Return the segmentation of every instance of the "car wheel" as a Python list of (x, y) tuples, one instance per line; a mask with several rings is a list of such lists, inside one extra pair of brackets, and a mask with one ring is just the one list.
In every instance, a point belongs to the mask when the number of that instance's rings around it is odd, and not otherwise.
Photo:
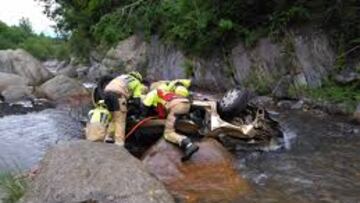
[(247, 90), (241, 90), (237, 88), (235, 88), (226, 92), (224, 96), (218, 101), (217, 109), (219, 114), (222, 118), (226, 120), (231, 119), (237, 116), (243, 111), (245, 110), (247, 106), (249, 101), (254, 97), (253, 93)]

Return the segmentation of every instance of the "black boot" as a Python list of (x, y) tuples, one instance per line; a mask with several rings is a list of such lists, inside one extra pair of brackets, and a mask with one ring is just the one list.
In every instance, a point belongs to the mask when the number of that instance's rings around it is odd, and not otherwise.
[(184, 161), (182, 162), (189, 160), (193, 153), (197, 152), (199, 149), (199, 147), (191, 142), (190, 139), (187, 138), (183, 140), (182, 141), (180, 146), (184, 153), (184, 155), (181, 159), (181, 161)]

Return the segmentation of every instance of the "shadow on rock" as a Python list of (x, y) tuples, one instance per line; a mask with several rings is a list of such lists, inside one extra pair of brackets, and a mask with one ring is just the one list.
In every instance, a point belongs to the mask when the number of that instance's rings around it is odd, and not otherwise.
[(189, 203), (196, 202), (233, 202), (250, 192), (250, 188), (246, 181), (241, 178), (234, 168), (231, 154), (224, 149), (216, 140), (210, 139), (198, 143), (200, 150), (188, 161), (182, 164), (181, 160), (182, 152), (175, 146), (162, 139), (145, 154), (142, 161), (148, 169), (153, 174), (166, 185), (167, 188), (179, 202), (185, 202)]

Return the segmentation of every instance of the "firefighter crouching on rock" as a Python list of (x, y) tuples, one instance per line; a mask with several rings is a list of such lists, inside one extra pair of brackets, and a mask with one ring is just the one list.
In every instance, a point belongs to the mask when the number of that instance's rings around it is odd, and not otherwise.
[[(115, 133), (114, 134), (115, 144), (122, 146), (124, 145), (125, 139), (126, 115), (127, 113), (127, 100), (131, 97), (138, 98), (144, 93), (145, 87), (142, 83), (142, 75), (138, 72), (134, 71), (127, 74), (121, 75), (111, 80), (104, 88), (104, 95), (103, 93), (104, 104), (111, 115), (112, 121), (108, 124), (114, 129)], [(99, 125), (95, 125), (95, 127), (86, 127), (90, 130), (86, 130), (87, 134), (93, 133), (97, 134), (98, 132), (104, 133), (101, 135), (97, 135), (96, 137), (104, 137), (110, 130), (105, 131), (101, 130), (94, 130)], [(94, 137), (93, 135), (87, 135), (87, 137)], [(92, 118), (89, 120), (93, 120)]]
[[(191, 104), (188, 98), (189, 96), (189, 92), (187, 88), (180, 82), (171, 82), (167, 84), (162, 84), (158, 87), (147, 94), (143, 99), (143, 103), (145, 110), (150, 108), (155, 107), (157, 111), (160, 118), (166, 116), (166, 120), (164, 134), (164, 138), (168, 141), (177, 145), (183, 150), (184, 154), (181, 160), (184, 161), (188, 160), (199, 148), (197, 145), (193, 144), (189, 138), (183, 135), (178, 134), (175, 130), (176, 115), (177, 116), (185, 115), (189, 113)], [(185, 84), (190, 87), (190, 81), (189, 82)]]
[(93, 109), (88, 113), (89, 121), (86, 126), (85, 131), (86, 139), (92, 141), (104, 141), (110, 121), (111, 121), (111, 115), (106, 106), (104, 102), (104, 100), (100, 100), (96, 105), (95, 109)]

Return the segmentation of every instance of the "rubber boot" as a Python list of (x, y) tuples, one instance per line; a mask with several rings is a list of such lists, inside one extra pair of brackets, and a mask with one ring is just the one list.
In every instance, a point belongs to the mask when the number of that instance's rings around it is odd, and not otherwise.
[(182, 162), (189, 160), (193, 154), (199, 150), (199, 147), (197, 145), (193, 144), (189, 138), (186, 138), (182, 140), (180, 146), (184, 153), (184, 155), (181, 159)]

